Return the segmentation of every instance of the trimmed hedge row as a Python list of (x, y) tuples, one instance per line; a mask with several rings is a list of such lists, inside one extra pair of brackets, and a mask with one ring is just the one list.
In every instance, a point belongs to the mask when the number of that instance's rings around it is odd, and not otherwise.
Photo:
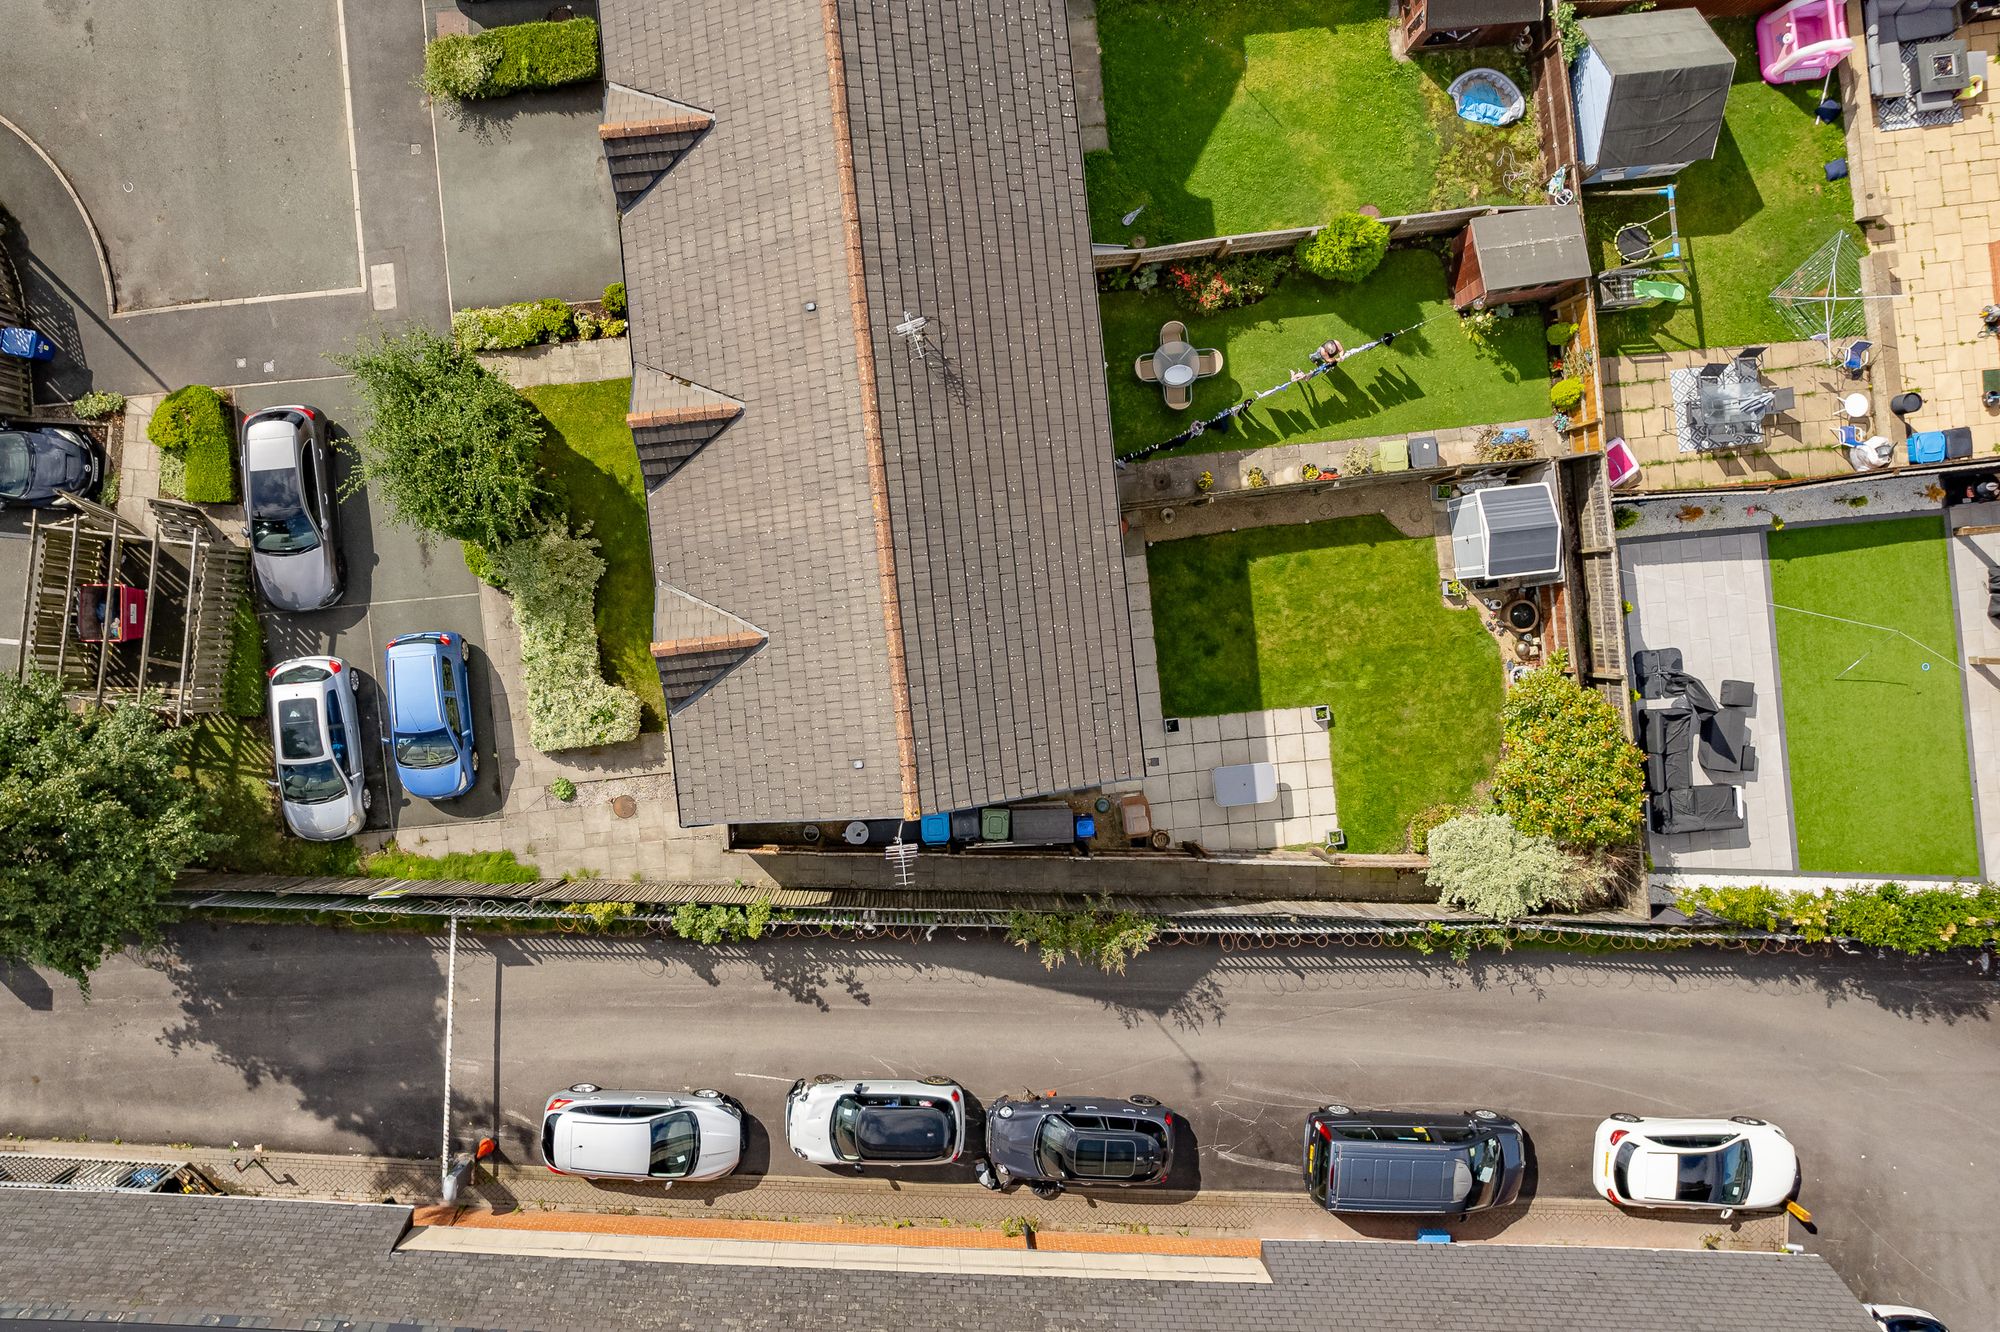
[(1812, 943), (1841, 939), (1904, 953), (1919, 954), (2000, 943), (2000, 889), (1988, 883), (1971, 888), (1909, 888), (1893, 882), (1866, 888), (1787, 890), (1764, 886), (1691, 888), (1676, 891), (1676, 907), (1687, 914), (1707, 913), (1734, 924), (1781, 933), (1796, 933)]
[(443, 36), (427, 43), (422, 88), (433, 97), (464, 100), (500, 97), (517, 93), (550, 89), (596, 78), (600, 71), (598, 26), (594, 18), (581, 17), (555, 22), (533, 22), (489, 28), (476, 34)]
[(561, 299), (547, 298), (539, 301), (513, 303), (504, 306), (462, 309), (454, 313), (452, 321), (453, 340), (463, 349), (474, 351), (514, 349), (576, 337), (585, 340), (623, 335), (627, 327), (625, 319), (596, 317), (586, 311), (575, 311)]
[(148, 427), (148, 438), (165, 453), (178, 458), (184, 470), (184, 498), (195, 503), (233, 503), (239, 497), (234, 452), (235, 432), (230, 410), (219, 392), (204, 385), (188, 385), (168, 395), (155, 410)]

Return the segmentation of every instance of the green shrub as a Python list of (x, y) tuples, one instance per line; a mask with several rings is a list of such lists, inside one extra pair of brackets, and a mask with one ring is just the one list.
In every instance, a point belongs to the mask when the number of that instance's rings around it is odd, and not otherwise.
[(179, 500), (186, 500), (186, 467), (184, 458), (181, 454), (163, 452), (160, 456), (160, 468), (158, 486), (159, 493), (164, 497)]
[(1641, 510), (1631, 505), (1620, 505), (1614, 507), (1613, 515), (1614, 529), (1620, 531), (1626, 530), (1640, 522), (1643, 516)]
[(531, 22), (486, 29), (476, 39), (493, 44), (499, 56), (478, 96), (491, 97), (555, 88), (596, 78), (600, 70), (598, 24), (593, 18), (579, 17), (557, 22)]
[(627, 296), (625, 283), (620, 281), (608, 284), (604, 289), (601, 302), (604, 315), (622, 319), (627, 313)]
[(1429, 832), (1427, 884), (1440, 890), (1439, 901), (1499, 921), (1511, 921), (1548, 907), (1574, 909), (1583, 899), (1585, 882), (1575, 863), (1549, 838), (1522, 832), (1504, 813), (1464, 814), (1442, 822)]
[(559, 777), (551, 783), (549, 790), (552, 796), (560, 802), (566, 803), (573, 802), (577, 795), (577, 788), (572, 780), (566, 777)]
[(484, 91), (502, 53), (496, 43), (481, 40), (482, 35), (453, 34), (440, 37), (426, 44), (424, 69), (418, 83), (425, 94), (436, 100), (461, 100), (490, 95)]
[(1985, 883), (1964, 892), (1954, 888), (1912, 889), (1894, 882), (1864, 888), (1787, 890), (1763, 886), (1686, 888), (1676, 891), (1676, 907), (1689, 914), (1703, 911), (1735, 924), (1775, 932), (1796, 933), (1813, 942), (1842, 939), (1899, 952), (1917, 954), (2000, 943), (2000, 888)]
[(79, 420), (94, 421), (122, 412), (126, 404), (126, 395), (112, 391), (90, 391), (80, 395), (71, 402), (71, 410)]
[(615, 923), (629, 919), (637, 910), (637, 904), (632, 902), (604, 901), (604, 902), (570, 903), (562, 907), (565, 912), (587, 916), (598, 929), (606, 929)]
[(215, 389), (201, 385), (190, 385), (171, 393), (156, 407), (148, 427), (148, 438), (166, 454), (179, 456), (185, 466), (181, 497), (196, 503), (231, 503), (238, 497), (234, 452), (234, 429), (226, 402)]
[(588, 311), (575, 311), (574, 316), (574, 334), (577, 339), (584, 341), (594, 340), (600, 336), (602, 321)]
[(459, 309), (452, 317), (452, 337), (460, 347), (473, 351), (513, 349), (566, 338), (577, 332), (574, 315), (567, 303), (551, 298), (536, 302), (521, 302), (498, 307)]
[(1357, 283), (1369, 276), (1381, 263), (1389, 247), (1390, 233), (1388, 225), (1380, 220), (1357, 213), (1338, 215), (1298, 246), (1297, 259), (1309, 273), (1330, 281)]
[(610, 338), (625, 336), (628, 325), (626, 319), (618, 318), (601, 321), (599, 331), (601, 337)]
[(392, 840), (383, 850), (362, 859), (362, 871), (366, 876), (415, 880), (454, 880), (499, 884), (535, 882), (543, 876), (535, 865), (519, 863), (511, 850), (469, 853), (455, 852), (436, 857), (401, 849)]
[(1052, 970), (1071, 957), (1093, 964), (1108, 973), (1123, 974), (1130, 959), (1147, 950), (1157, 937), (1163, 923), (1156, 919), (1124, 911), (1114, 913), (1107, 908), (1071, 913), (1042, 913), (1019, 911), (1009, 913), (1008, 940), (1025, 950), (1034, 951), (1045, 968)]
[(1588, 39), (1581, 28), (1579, 17), (1571, 0), (1556, 0), (1553, 11), (1553, 19), (1557, 32), (1563, 58), (1566, 64), (1573, 64), (1588, 45)]
[(772, 909), (769, 899), (760, 899), (746, 906), (684, 904), (676, 908), (670, 924), (674, 932), (683, 939), (704, 944), (759, 939), (771, 919)]
[(239, 595), (232, 610), (231, 625), (231, 650), (224, 678), (223, 697), (224, 711), (233, 716), (248, 718), (262, 716), (265, 704), (265, 662), (261, 627), (248, 595)]
[(460, 542), (463, 560), (469, 572), (484, 583), (504, 591), (493, 568), (492, 560), (485, 548), (471, 541)]
[(1461, 813), (1456, 807), (1446, 804), (1437, 804), (1424, 809), (1411, 819), (1407, 827), (1410, 850), (1417, 854), (1427, 854), (1430, 834), (1439, 826)]
[(1561, 322), (1548, 327), (1546, 331), (1546, 340), (1549, 346), (1558, 348), (1566, 346), (1577, 334), (1579, 328), (1575, 323)]
[(493, 569), (509, 593), (520, 635), (531, 743), (542, 752), (626, 742), (638, 736), (641, 709), (636, 695), (603, 679), (593, 615), (595, 589), (605, 567), (593, 540), (574, 535), (559, 525), (535, 537), (506, 544), (490, 552)]
[(1551, 405), (1556, 410), (1562, 412), (1572, 411), (1581, 403), (1584, 391), (1581, 378), (1572, 376), (1558, 380), (1551, 385), (1550, 392)]
[(1492, 780), (1495, 801), (1524, 833), (1549, 837), (1566, 847), (1595, 848), (1630, 843), (1640, 832), (1644, 786), (1642, 755), (1625, 737), (1617, 711), (1597, 692), (1583, 687), (1564, 673), (1567, 655), (1558, 651), (1547, 663), (1525, 674), (1508, 692), (1502, 708), (1502, 755)]

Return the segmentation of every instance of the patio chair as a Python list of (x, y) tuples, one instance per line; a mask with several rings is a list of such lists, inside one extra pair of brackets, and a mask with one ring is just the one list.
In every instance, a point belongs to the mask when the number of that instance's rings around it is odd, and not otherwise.
[(1180, 411), (1188, 409), (1191, 405), (1192, 398), (1190, 386), (1165, 385), (1163, 389), (1165, 405), (1171, 410)]
[(1769, 348), (1765, 346), (1745, 347), (1736, 353), (1733, 360), (1740, 364), (1747, 364), (1753, 367), (1761, 368), (1761, 358)]
[(1224, 364), (1224, 355), (1219, 349), (1197, 349), (1195, 373), (1197, 378), (1205, 378), (1215, 376), (1222, 371)]
[(1867, 340), (1857, 340), (1849, 346), (1841, 363), (1841, 369), (1851, 378), (1859, 379), (1864, 374), (1868, 366), (1873, 344)]
[(1766, 415), (1773, 415), (1789, 413), (1794, 410), (1796, 399), (1796, 391), (1789, 387), (1779, 387), (1771, 391), (1770, 400), (1765, 409)]
[(1158, 383), (1157, 370), (1153, 355), (1147, 354), (1135, 359), (1134, 368), (1136, 376), (1142, 383)]
[(1707, 363), (1699, 369), (1696, 377), (1700, 380), (1719, 381), (1724, 375), (1728, 367), (1723, 363)]
[(1174, 320), (1165, 323), (1161, 326), (1159, 334), (1159, 346), (1174, 342), (1185, 342), (1187, 338), (1186, 325), (1182, 321)]

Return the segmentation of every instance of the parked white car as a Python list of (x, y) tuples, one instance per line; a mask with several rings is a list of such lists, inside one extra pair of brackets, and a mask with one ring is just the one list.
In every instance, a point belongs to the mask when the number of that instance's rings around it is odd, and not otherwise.
[(861, 1081), (823, 1075), (794, 1083), (787, 1099), (785, 1124), (787, 1140), (794, 1154), (815, 1164), (860, 1166), (917, 1166), (950, 1163), (960, 1158), (966, 1144), (966, 1116), (963, 1090), (950, 1079), (939, 1077)]
[(733, 1172), (741, 1160), (746, 1129), (742, 1110), (719, 1091), (704, 1088), (680, 1096), (656, 1092), (604, 1090), (592, 1083), (578, 1083), (550, 1098), (545, 1107), (541, 1141), (545, 1164), (557, 1173), (596, 1178), (650, 1181), (669, 1187), (676, 1181), (716, 1180)]
[(1870, 1304), (1865, 1307), (1882, 1332), (1947, 1332), (1945, 1325), (1932, 1314), (1914, 1307), (1884, 1304)]
[(1798, 1157), (1781, 1129), (1762, 1120), (1741, 1116), (1724, 1119), (1649, 1117), (1618, 1113), (1603, 1121), (1596, 1130), (1592, 1164), (1593, 1188), (1614, 1203), (1646, 1207), (1717, 1210), (1726, 1218), (1736, 1210), (1766, 1210), (1781, 1207), (1791, 1197), (1798, 1178)]
[(277, 787), (284, 819), (291, 832), (309, 840), (334, 841), (361, 831), (372, 798), (365, 784), (362, 740), (351, 672), (343, 659), (327, 656), (294, 658), (272, 667), (268, 676)]

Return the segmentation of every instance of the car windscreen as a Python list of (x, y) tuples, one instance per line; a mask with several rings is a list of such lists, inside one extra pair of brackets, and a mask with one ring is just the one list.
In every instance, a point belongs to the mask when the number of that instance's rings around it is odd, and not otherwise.
[(951, 1120), (947, 1111), (935, 1101), (894, 1099), (872, 1102), (845, 1095), (836, 1103), (830, 1127), (832, 1143), (837, 1154), (847, 1160), (934, 1160), (950, 1154)]
[(276, 706), (279, 759), (289, 761), (319, 758), (324, 753), (319, 703), (315, 698), (282, 699)]
[(682, 1178), (692, 1172), (698, 1160), (699, 1130), (694, 1114), (683, 1111), (666, 1116), (651, 1125), (649, 1175), (656, 1178)]
[(1323, 1205), (1328, 1197), (1330, 1162), (1333, 1154), (1330, 1144), (1329, 1130), (1317, 1124), (1309, 1123), (1307, 1131), (1305, 1171), (1309, 1194)]
[(296, 804), (315, 804), (333, 800), (346, 792), (346, 782), (338, 768), (329, 760), (280, 765), (281, 792), (286, 801)]
[(418, 733), (397, 733), (395, 737), (395, 752), (397, 764), (414, 769), (428, 769), (442, 766), (456, 760), (458, 752), (449, 733), (443, 729)]
[(17, 497), (25, 494), (33, 471), (32, 456), (26, 438), (17, 432), (0, 432), (0, 496)]
[(1467, 1161), (1475, 1181), (1474, 1194), (1468, 1205), (1477, 1206), (1487, 1205), (1497, 1196), (1504, 1174), (1502, 1148), (1498, 1137), (1488, 1136), (1472, 1144), (1467, 1153)]
[(1697, 1159), (1708, 1163), (1711, 1172), (1708, 1176), (1714, 1202), (1732, 1206), (1741, 1204), (1747, 1196), (1751, 1177), (1751, 1155), (1748, 1143), (1740, 1139), (1715, 1154), (1699, 1158), (1683, 1158), (1682, 1182), (1685, 1189), (1688, 1180), (1687, 1161)]

